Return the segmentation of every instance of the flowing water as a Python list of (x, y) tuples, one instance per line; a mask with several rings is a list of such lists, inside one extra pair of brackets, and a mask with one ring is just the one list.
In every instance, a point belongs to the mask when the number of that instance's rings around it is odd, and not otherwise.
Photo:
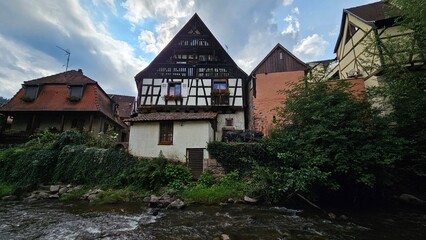
[(287, 209), (283, 207), (275, 207), (244, 205), (239, 204), (224, 206), (207, 206), (195, 205), (189, 206), (182, 210), (166, 210), (154, 211), (141, 204), (123, 204), (96, 206), (80, 202), (76, 203), (64, 203), (56, 201), (47, 201), (30, 204), (19, 202), (0, 202), (0, 239), (208, 239), (218, 239), (223, 234), (228, 235), (232, 240), (239, 239), (363, 239), (387, 239), (422, 240), (426, 239), (426, 212), (396, 209), (389, 211), (382, 210), (373, 212), (372, 211), (345, 213), (348, 219), (342, 220), (329, 220), (326, 214)]

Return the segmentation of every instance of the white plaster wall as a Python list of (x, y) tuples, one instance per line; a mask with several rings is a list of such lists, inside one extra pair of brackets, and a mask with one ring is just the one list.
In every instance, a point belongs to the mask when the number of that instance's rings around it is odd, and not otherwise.
[[(173, 128), (173, 145), (159, 145), (159, 122), (147, 123), (135, 123), (130, 127), (129, 146), (129, 152), (134, 155), (142, 157), (159, 157), (160, 150), (166, 158), (178, 160), (182, 162), (186, 162), (186, 148), (206, 148), (208, 143), (214, 139), (214, 133), (209, 121), (175, 121)], [(207, 158), (207, 154), (205, 150), (204, 158)]]
[(239, 111), (239, 112), (227, 114), (218, 114), (217, 121), (217, 128), (216, 141), (221, 141), (222, 139), (222, 128), (225, 127), (226, 123), (226, 118), (233, 118), (234, 125), (232, 126), (236, 129), (234, 130), (244, 130), (245, 128), (244, 117), (244, 113), (243, 111)]

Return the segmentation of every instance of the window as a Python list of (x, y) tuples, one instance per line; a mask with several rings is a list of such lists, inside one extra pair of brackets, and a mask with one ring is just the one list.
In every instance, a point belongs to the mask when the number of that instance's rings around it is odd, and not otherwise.
[(355, 25), (349, 22), (348, 24), (346, 38), (345, 43), (347, 43), (359, 29), (360, 28)]
[(233, 120), (235, 119), (231, 118), (226, 118), (225, 121), (225, 126), (229, 127), (232, 126), (233, 126)]
[(25, 98), (34, 100), (37, 96), (38, 94), (39, 86), (25, 86)]
[(80, 98), (82, 97), (83, 90), (83, 86), (81, 85), (70, 85), (69, 88), (69, 97)]
[(172, 145), (173, 143), (173, 122), (160, 122), (160, 135), (159, 144), (162, 145)]
[(212, 91), (215, 92), (228, 92), (228, 86), (226, 80), (213, 80), (213, 87)]
[(180, 97), (181, 95), (181, 83), (169, 83), (168, 86), (169, 86), (168, 88), (168, 92), (167, 96), (172, 97)]
[(161, 88), (161, 92), (163, 97), (167, 100), (180, 99), (184, 97), (187, 97), (187, 92), (188, 90), (187, 83), (177, 82), (169, 82), (167, 83), (162, 83)]

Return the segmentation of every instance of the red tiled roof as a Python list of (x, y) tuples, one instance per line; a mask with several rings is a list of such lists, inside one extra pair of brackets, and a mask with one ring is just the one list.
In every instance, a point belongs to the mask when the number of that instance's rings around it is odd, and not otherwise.
[[(87, 111), (100, 112), (102, 113), (112, 120), (116, 121), (115, 118), (112, 107), (112, 101), (95, 81), (86, 76), (85, 77), (81, 71), (70, 70), (72, 71), (65, 72), (58, 74), (24, 82), (24, 85), (39, 85), (39, 89), (37, 97), (31, 102), (25, 102), (21, 99), (25, 94), (25, 89), (21, 88), (9, 102), (0, 108), (0, 112), (18, 112), (41, 111)], [(77, 83), (85, 85), (82, 97), (79, 102), (72, 102), (68, 101), (68, 84), (77, 84)]]
[(198, 112), (194, 113), (178, 112), (157, 112), (155, 113), (150, 113), (142, 114), (136, 117), (126, 120), (128, 122), (141, 122), (162, 121), (168, 121), (189, 120), (212, 120), (216, 118), (218, 114), (213, 112)]
[(83, 75), (83, 71), (79, 70), (69, 70), (71, 71), (64, 72), (49, 76), (35, 79), (33, 80), (28, 81), (24, 81), (24, 84), (32, 85), (47, 84), (59, 84), (63, 83), (70, 84), (76, 83), (89, 84), (94, 84), (97, 82)]

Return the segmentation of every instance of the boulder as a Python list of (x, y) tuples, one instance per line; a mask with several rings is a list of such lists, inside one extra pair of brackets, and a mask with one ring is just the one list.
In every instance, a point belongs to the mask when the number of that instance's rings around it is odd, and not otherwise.
[(253, 198), (247, 197), (249, 196), (244, 196), (244, 201), (247, 203), (255, 203), (259, 200)]
[(185, 204), (181, 199), (177, 199), (171, 203), (167, 206), (167, 209), (182, 209), (185, 205)]
[(59, 191), (60, 187), (59, 185), (51, 185), (49, 190), (50, 190), (51, 193), (57, 193)]
[(59, 198), (59, 194), (53, 194), (48, 197), (51, 199), (58, 199)]
[(36, 199), (38, 200), (45, 199), (49, 198), (50, 194), (48, 194), (48, 193), (44, 191), (41, 191), (37, 194)]
[(417, 205), (421, 206), (425, 204), (425, 201), (422, 200), (410, 194), (401, 194), (399, 197), (400, 200), (409, 204)]
[(222, 234), (221, 237), (222, 240), (230, 240), (230, 239), (229, 235), (225, 234)]
[(91, 203), (97, 200), (98, 200), (98, 195), (96, 194), (91, 194), (87, 196), (87, 200)]
[(68, 187), (63, 187), (59, 189), (58, 194), (61, 195), (68, 192)]
[(17, 200), (17, 196), (13, 195), (10, 195), (2, 197), (2, 200), (5, 201), (13, 201)]

